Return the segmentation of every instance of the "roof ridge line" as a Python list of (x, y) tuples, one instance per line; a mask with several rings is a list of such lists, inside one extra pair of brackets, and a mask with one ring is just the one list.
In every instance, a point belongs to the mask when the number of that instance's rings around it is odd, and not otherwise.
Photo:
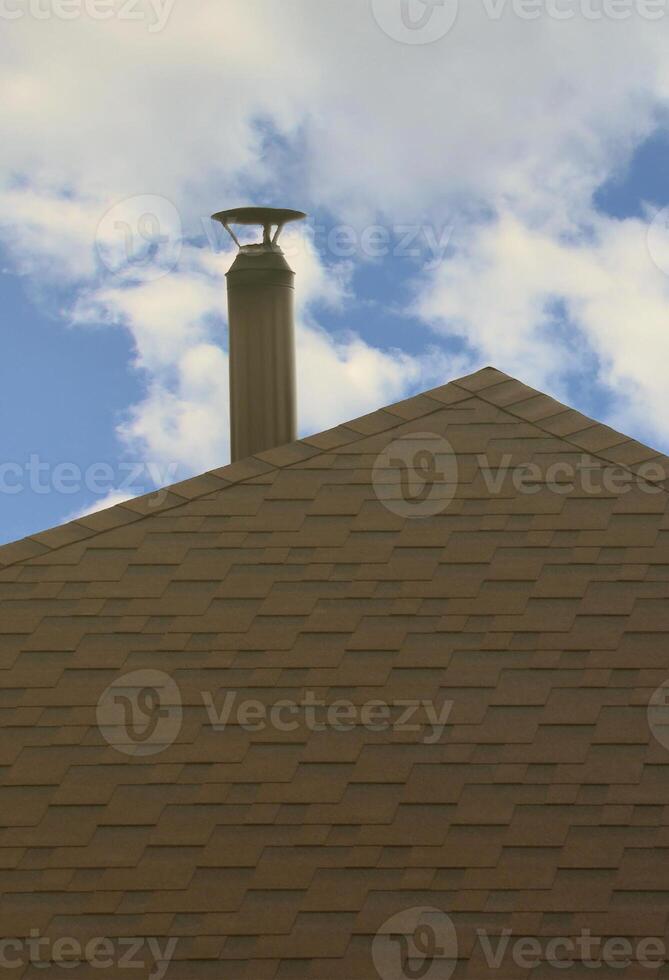
[[(669, 487), (665, 486), (669, 477), (665, 468), (663, 482), (653, 480), (639, 472), (639, 467), (645, 463), (629, 464), (608, 459), (604, 454), (605, 450), (591, 450), (581, 446), (568, 435), (561, 435), (553, 432), (543, 424), (543, 420), (529, 418), (519, 412), (513, 410), (510, 406), (502, 405), (485, 396), (484, 392), (489, 389), (483, 389), (476, 392), (470, 392), (490, 404), (516, 418), (534, 425), (543, 432), (568, 444), (581, 452), (609, 465), (614, 465), (631, 473), (651, 486), (656, 487), (669, 495)], [(553, 397), (530, 386), (511, 376), (506, 376), (506, 380), (489, 387), (493, 388), (511, 381), (519, 385), (528, 392), (528, 400), (533, 397), (540, 397), (553, 403), (565, 412), (569, 412), (592, 424), (583, 428), (594, 427), (607, 429), (621, 437), (621, 442), (637, 443), (655, 454), (655, 458), (667, 459), (666, 454), (644, 444), (596, 419), (590, 417)], [(458, 383), (460, 379), (451, 382), (465, 391), (470, 390)]]
[[(383, 413), (390, 414), (393, 407), (422, 398), (430, 398), (431, 392), (436, 392), (455, 385), (455, 379), (444, 384), (401, 400), (330, 428), (236, 462), (202, 473), (183, 481), (161, 488), (93, 513), (83, 518), (77, 518), (0, 546), (0, 573), (15, 566), (79, 543), (89, 541), (101, 534), (138, 523), (144, 519), (176, 509), (190, 502), (207, 496), (216, 490), (242, 484), (272, 470), (287, 469), (304, 461), (331, 452), (332, 448), (313, 446), (307, 441), (329, 433), (340, 432), (357, 422)], [(172, 502), (169, 497), (173, 494), (178, 496), (179, 489), (208, 478), (214, 478), (222, 485), (218, 488), (209, 486), (201, 492)], [(96, 518), (112, 511), (128, 513), (127, 519), (108, 526), (89, 527)], [(229, 479), (221, 474), (236, 467), (247, 467), (253, 461), (260, 465), (255, 472), (246, 474), (236, 479)], [(44, 540), (50, 536), (56, 537), (76, 528), (86, 532), (51, 546)], [(267, 457), (286, 454), (300, 447), (304, 450), (299, 457), (282, 462), (272, 462)], [(31, 547), (30, 552), (3, 563), (2, 556), (4, 551)], [(351, 439), (338, 444), (342, 446), (369, 437), (363, 432), (350, 429)], [(433, 399), (436, 408), (417, 417), (428, 417), (446, 406)], [(388, 431), (410, 420), (397, 414), (396, 426), (388, 426)], [(154, 504), (151, 500), (163, 496), (168, 497), (166, 501)], [(461, 387), (464, 398), (472, 397), (472, 393)], [(38, 546), (46, 550), (37, 552), (31, 549)], [(138, 506), (145, 511), (137, 513)], [(477, 372), (462, 378), (473, 377)]]
[[(463, 399), (475, 398), (521, 420), (603, 462), (613, 464), (602, 453), (580, 446), (568, 436), (552, 432), (539, 420), (528, 417), (486, 396), (485, 392), (511, 382), (527, 393), (527, 400), (538, 397), (548, 400), (564, 412), (570, 412), (593, 426), (610, 430), (621, 437), (621, 442), (639, 442), (511, 376), (490, 365), (476, 371), (335, 426), (234, 463), (205, 472), (86, 516), (36, 533), (0, 546), (0, 573), (13, 567), (73, 545), (91, 540), (101, 534), (137, 523), (149, 517), (176, 509), (194, 500), (199, 500), (217, 490), (240, 485), (272, 471), (286, 469), (372, 435), (349, 427), (376, 416), (396, 414), (396, 422), (384, 431), (389, 431), (413, 420), (398, 413), (392, 413), (393, 409), (421, 399), (429, 399), (435, 403), (434, 409), (417, 414), (413, 419), (427, 418), (448, 406), (432, 396), (447, 389), (460, 389)], [(318, 446), (308, 442), (333, 433), (347, 432), (352, 436), (334, 446)], [(171, 496), (179, 496), (179, 489), (213, 479), (219, 483), (218, 487), (210, 485), (201, 491), (172, 501)], [(493, 384), (473, 389), (462, 383), (487, 373), (492, 372), (499, 377)], [(614, 463), (647, 483), (669, 493), (669, 488), (642, 475), (630, 464)], [(112, 512), (121, 512), (128, 517), (115, 524), (90, 526)], [(50, 546), (45, 539), (65, 536), (68, 530), (84, 532)], [(251, 465), (256, 469), (232, 479), (223, 475), (226, 471), (232, 473), (235, 468), (248, 470)], [(25, 553), (6, 562), (2, 560), (3, 554), (22, 547)], [(657, 457), (667, 458), (664, 454), (644, 446)], [(154, 503), (163, 495), (166, 501)]]
[[(101, 534), (138, 523), (152, 516), (174, 510), (183, 505), (206, 496), (214, 491), (211, 486), (199, 493), (173, 501), (151, 504), (151, 498), (176, 494), (176, 489), (183, 484), (179, 483), (161, 488), (93, 513), (83, 518), (78, 518), (0, 546), (0, 573), (14, 566), (79, 543), (91, 540)], [(265, 470), (242, 477), (237, 480), (227, 480), (216, 475), (217, 470), (210, 470), (184, 481), (183, 485), (212, 476), (219, 481), (221, 489), (237, 485), (271, 470), (281, 468), (271, 465)], [(90, 528), (84, 523), (89, 517), (93, 518), (111, 511), (123, 511), (128, 514), (128, 519), (107, 527)], [(30, 543), (43, 546), (45, 551), (16, 558), (6, 563), (1, 562), (3, 551)], [(75, 527), (90, 532), (52, 546), (45, 543), (43, 539)], [(139, 505), (143, 503), (147, 509), (144, 513), (133, 511), (130, 505)]]

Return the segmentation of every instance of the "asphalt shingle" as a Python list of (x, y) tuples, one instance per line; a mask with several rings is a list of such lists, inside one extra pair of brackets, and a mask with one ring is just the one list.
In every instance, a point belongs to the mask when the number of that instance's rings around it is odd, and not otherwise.
[[(178, 941), (166, 976), (181, 980), (367, 980), (380, 974), (371, 957), (375, 935), (393, 915), (424, 906), (449, 915), (459, 940), (453, 977), (518, 976), (513, 961), (496, 970), (486, 962), (475, 930), (535, 937), (576, 936), (583, 928), (601, 936), (669, 939), (669, 714), (662, 688), (669, 679), (669, 551), (666, 458), (490, 368), (338, 428), (0, 549), (0, 879), (3, 937), (139, 937)], [(416, 513), (421, 488), (384, 496), (404, 446), (418, 454), (427, 436), (450, 444), (458, 480), (426, 513)], [(9, 976), (61, 976), (23, 961)], [(117, 963), (95, 976), (126, 975)]]

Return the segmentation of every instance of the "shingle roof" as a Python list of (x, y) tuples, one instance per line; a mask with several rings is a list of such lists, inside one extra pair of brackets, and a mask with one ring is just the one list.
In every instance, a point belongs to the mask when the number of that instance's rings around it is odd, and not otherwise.
[[(457, 934), (456, 977), (519, 976), (513, 961), (496, 972), (485, 962), (476, 929), (533, 936), (669, 937), (669, 736), (660, 693), (669, 676), (669, 459), (490, 368), (328, 431), (0, 549), (0, 719), (0, 866), (3, 937), (150, 937), (179, 939), (167, 976), (176, 980), (403, 977), (372, 955), (374, 936), (397, 914), (425, 906), (448, 914)], [(458, 461), (452, 499), (422, 519), (379, 498), (378, 460), (397, 439), (445, 438)], [(110, 702), (110, 692), (138, 694), (127, 676), (164, 675), (162, 733), (139, 744), (116, 721), (130, 702)], [(203, 691), (220, 707), (226, 699), (299, 703), (292, 725), (211, 727)], [(303, 699), (353, 702), (354, 729), (342, 732), (307, 719)], [(483, 463), (493, 468), (536, 463), (544, 476), (526, 493), (512, 479), (491, 487)], [(391, 723), (372, 731), (361, 711), (371, 700), (390, 705)], [(434, 741), (426, 710), (452, 703), (444, 733)], [(418, 731), (397, 724), (402, 701), (421, 702)], [(63, 976), (27, 965), (9, 976)], [(549, 467), (558, 482), (551, 490), (544, 482)]]

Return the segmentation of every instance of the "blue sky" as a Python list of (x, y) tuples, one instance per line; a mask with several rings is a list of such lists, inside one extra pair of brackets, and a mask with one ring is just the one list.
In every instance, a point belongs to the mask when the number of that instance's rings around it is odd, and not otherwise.
[[(227, 462), (225, 273), (231, 254), (219, 238), (214, 249), (203, 232), (203, 216), (224, 207), (253, 202), (303, 208), (311, 213), (306, 235), (292, 240), (300, 292), (301, 429), (315, 431), (490, 363), (635, 436), (669, 452), (669, 414), (663, 404), (669, 285), (664, 226), (656, 216), (668, 203), (669, 130), (665, 129), (666, 19), (650, 24), (637, 17), (622, 24), (532, 22), (508, 15), (497, 23), (468, 7), (444, 36), (421, 44), (393, 36), (396, 0), (306, 6), (306, 0), (287, 0), (281, 18), (265, 0), (245, 10), (228, 0), (177, 0), (159, 32), (142, 23), (18, 19), (3, 26), (0, 80), (8, 94), (7, 126), (14, 140), (1, 161), (0, 282), (4, 353), (1, 363), (0, 542), (12, 541), (94, 507)], [(184, 237), (179, 257), (140, 281), (108, 268), (105, 213), (118, 220), (138, 198), (162, 202), (177, 215)], [(411, 226), (419, 255), (398, 255), (399, 226)], [(57, 41), (64, 56), (45, 83), (43, 52)], [(374, 257), (363, 242), (375, 227), (385, 236), (387, 254)], [(353, 243), (346, 255), (326, 235), (345, 225)], [(223, 60), (215, 42), (218, 31), (240, 52)], [(97, 66), (88, 57), (92, 38), (99, 44)], [(537, 83), (529, 93), (523, 78), (534, 71)]]
[(594, 196), (594, 202), (599, 211), (614, 218), (623, 219), (633, 217), (643, 218), (645, 207), (650, 204), (662, 208), (669, 204), (669, 183), (667, 179), (669, 164), (669, 130), (659, 123), (657, 129), (636, 148), (629, 163), (622, 171), (612, 174), (597, 190)]
[[(32, 456), (52, 467), (63, 461), (79, 464), (83, 469), (95, 461), (107, 461), (114, 466), (124, 453), (115, 434), (115, 423), (129, 404), (140, 395), (141, 379), (131, 368), (131, 340), (124, 332), (104, 328), (89, 330), (64, 327), (45, 310), (43, 302), (36, 301), (28, 278), (5, 273), (0, 279), (5, 355), (0, 362), (0, 408), (2, 415), (2, 464), (15, 464), (11, 471), (2, 470), (0, 534), (4, 542), (59, 523), (67, 513), (83, 508), (92, 496), (84, 490), (72, 495), (38, 491), (38, 487), (51, 485), (47, 476), (33, 480), (31, 489), (28, 467)], [(15, 466), (23, 468), (25, 477), (19, 480)], [(22, 492), (15, 492), (20, 483), (28, 484)]]

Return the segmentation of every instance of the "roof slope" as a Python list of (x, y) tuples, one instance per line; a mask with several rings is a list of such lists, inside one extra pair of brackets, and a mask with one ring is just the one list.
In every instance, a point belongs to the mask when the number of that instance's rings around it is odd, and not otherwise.
[[(167, 976), (177, 980), (374, 978), (373, 937), (389, 918), (414, 907), (434, 907), (449, 914), (457, 935), (457, 976), (492, 976), (474, 931), (510, 929), (522, 936), (669, 936), (669, 740), (652, 737), (647, 705), (669, 676), (669, 529), (666, 458), (490, 368), (351, 423), (0, 549), (0, 706), (0, 868), (4, 936), (150, 937), (179, 939)], [(421, 519), (393, 512), (378, 499), (372, 476), (379, 454), (403, 435), (428, 432), (447, 439), (456, 454), (459, 478), (448, 507)], [(156, 755), (130, 754), (100, 719), (109, 685), (136, 671), (161, 671), (175, 682), (182, 715)], [(393, 725), (377, 732), (358, 722), (349, 732), (309, 723), (301, 709), (294, 725), (249, 729), (234, 718), (223, 733), (212, 729), (203, 691), (220, 707), (228, 693), (239, 703), (346, 699), (361, 709), (374, 699), (392, 707)], [(482, 455), (493, 469), (503, 463), (562, 467), (560, 480), (585, 462), (589, 483), (523, 493), (511, 479), (492, 489), (481, 470)], [(445, 731), (434, 741), (426, 707), (453, 702)], [(399, 701), (422, 702), (417, 732), (398, 724)], [(636, 477), (621, 490), (600, 479), (614, 466)]]

